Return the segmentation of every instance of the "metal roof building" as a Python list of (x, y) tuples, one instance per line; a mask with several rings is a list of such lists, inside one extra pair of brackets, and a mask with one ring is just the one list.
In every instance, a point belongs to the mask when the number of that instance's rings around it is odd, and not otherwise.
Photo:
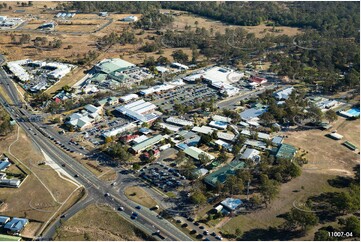
[(149, 102), (145, 102), (142, 98), (141, 100), (136, 101), (123, 106), (117, 107), (115, 110), (137, 121), (146, 122), (150, 122), (158, 118), (158, 115), (157, 115), (153, 113), (157, 107), (153, 104)]
[(266, 109), (262, 109), (261, 107), (261, 109), (251, 108), (252, 109), (248, 109), (240, 113), (241, 118), (246, 121), (260, 116), (261, 115), (265, 112), (266, 112)]
[(137, 66), (120, 58), (113, 58), (111, 59), (106, 59), (100, 62), (95, 66), (95, 70), (108, 74), (117, 70), (125, 68), (123, 69), (125, 69)]
[(215, 158), (214, 156), (196, 147), (190, 146), (192, 147), (188, 147), (184, 150), (185, 154), (186, 154), (197, 160), (199, 160), (199, 155), (203, 154), (207, 156), (210, 160), (214, 160)]
[(198, 127), (200, 126), (196, 126), (191, 130), (198, 133), (207, 134), (211, 134), (217, 129), (213, 128), (212, 128), (208, 126), (204, 126)]
[(278, 150), (276, 156), (276, 158), (286, 159), (291, 160), (295, 155), (297, 151), (297, 149), (293, 146), (289, 144), (282, 144)]
[(28, 219), (24, 218), (19, 218), (15, 217), (11, 219), (12, 220), (8, 222), (4, 225), (4, 229), (8, 230), (13, 233), (17, 233), (21, 232), (28, 223), (29, 222)]
[(133, 146), (132, 145), (132, 150), (136, 153), (137, 153), (144, 150), (149, 148), (158, 143), (165, 138), (161, 135), (157, 135), (155, 136), (150, 138), (140, 143)]
[(243, 204), (243, 203), (240, 199), (228, 198), (224, 200), (221, 202), (221, 206), (222, 205), (229, 210), (231, 210), (232, 211), (237, 209), (237, 208)]
[(223, 184), (226, 180), (227, 176), (231, 175), (235, 175), (235, 171), (244, 167), (245, 163), (242, 161), (237, 160), (233, 160), (233, 161), (214, 172), (205, 177), (204, 182), (214, 187), (219, 183)]
[(166, 119), (167, 122), (175, 124), (181, 126), (194, 126), (194, 123), (190, 121), (187, 120), (174, 117), (170, 117)]

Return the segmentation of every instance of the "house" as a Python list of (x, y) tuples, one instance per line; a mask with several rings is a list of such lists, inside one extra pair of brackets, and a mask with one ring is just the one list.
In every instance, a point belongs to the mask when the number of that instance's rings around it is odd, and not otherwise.
[(292, 160), (296, 153), (297, 153), (297, 149), (293, 146), (289, 144), (281, 144), (281, 145), (278, 150), (276, 154), (276, 158), (279, 159), (283, 159)]
[(119, 99), (115, 97), (107, 97), (109, 98), (100, 99), (102, 100), (98, 101), (98, 103), (101, 107), (105, 105), (114, 105), (119, 103)]
[(207, 153), (200, 149), (196, 147), (190, 146), (192, 147), (188, 147), (184, 150), (185, 154), (195, 159), (196, 160), (200, 160), (200, 155), (203, 154), (209, 158), (209, 160), (213, 160), (216, 158), (212, 155)]
[(264, 107), (260, 108), (251, 108), (244, 111), (240, 113), (241, 119), (247, 122), (248, 123), (250, 123), (246, 121), (253, 121), (264, 113), (265, 113), (267, 109)]
[(218, 129), (225, 130), (227, 129), (228, 125), (228, 123), (227, 122), (219, 121), (214, 121), (214, 120), (210, 122), (209, 125), (210, 126)]
[(254, 162), (258, 162), (256, 163), (260, 162), (261, 158), (260, 156), (260, 152), (259, 151), (255, 149), (247, 148), (243, 153), (240, 158), (244, 160), (252, 160)]
[(6, 216), (0, 216), (0, 226), (1, 226), (5, 224), (9, 221), (10, 221), (10, 217)]
[(235, 135), (232, 133), (221, 132), (217, 132), (217, 137), (220, 139), (227, 141), (233, 142), (234, 138), (235, 140)]
[(8, 233), (13, 234), (20, 234), (20, 233), (25, 227), (29, 222), (28, 219), (22, 218), (13, 217), (11, 220), (4, 225), (4, 229), (7, 230)]
[(284, 138), (280, 136), (277, 136), (273, 138), (271, 142), (272, 142), (272, 145), (277, 146), (281, 145), (283, 142)]
[(7, 158), (5, 159), (0, 161), (0, 171), (5, 171), (11, 164), (7, 159)]
[(243, 203), (240, 199), (228, 198), (227, 198), (221, 202), (221, 205), (225, 208), (231, 211), (233, 211), (240, 207)]
[(208, 126), (204, 126), (198, 127), (200, 126), (194, 126), (196, 127), (192, 128), (192, 131), (203, 134), (211, 134), (217, 129), (213, 128), (212, 128)]
[(293, 92), (294, 88), (292, 87), (288, 87), (288, 88), (275, 92), (273, 95), (276, 99), (281, 100), (287, 100), (290, 94)]
[(99, 12), (99, 14), (98, 15), (102, 17), (107, 17), (108, 16), (108, 12)]
[(267, 79), (265, 78), (263, 78), (255, 76), (251, 76), (249, 80), (250, 81), (249, 85), (253, 87), (261, 86), (263, 84), (267, 82)]
[(232, 151), (233, 146), (230, 144), (222, 140), (219, 139), (215, 141), (215, 145), (216, 144), (228, 150), (229, 152)]
[(97, 107), (91, 104), (89, 104), (85, 106), (84, 109), (89, 113), (95, 113), (99, 114), (101, 112), (102, 108), (103, 107)]
[(214, 121), (220, 121), (225, 123), (229, 123), (233, 120), (231, 118), (223, 116), (217, 115), (213, 115), (212, 118)]

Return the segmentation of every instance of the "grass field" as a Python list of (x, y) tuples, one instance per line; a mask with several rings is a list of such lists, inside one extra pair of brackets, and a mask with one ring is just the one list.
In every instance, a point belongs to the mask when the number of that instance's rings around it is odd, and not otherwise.
[(144, 234), (118, 215), (117, 212), (105, 209), (100, 209), (95, 205), (89, 205), (89, 206), (77, 213), (62, 225), (58, 230), (54, 240), (90, 240), (97, 241), (101, 240), (114, 241), (133, 241), (150, 240)]
[[(0, 150), (5, 153), (12, 161), (14, 161), (29, 174), (19, 188), (0, 188), (0, 198), (4, 203), (0, 210), (2, 215), (25, 217), (31, 220), (31, 226), (25, 230), (26, 235), (30, 237), (34, 235), (40, 227), (37, 224), (41, 224), (48, 220), (60, 206), (62, 202), (66, 200), (76, 187), (75, 185), (61, 178), (54, 170), (47, 166), (37, 166), (38, 162), (44, 161), (44, 157), (37, 147), (33, 145), (23, 131), (20, 131), (18, 141), (17, 138), (17, 128), (12, 133), (0, 139)], [(23, 166), (17, 159), (18, 159), (29, 168)], [(70, 205), (68, 201), (63, 208)], [(8, 149), (12, 143), (10, 153)], [(32, 224), (35, 220), (36, 224)], [(52, 197), (49, 191), (52, 193)]]
[(133, 201), (139, 204), (148, 208), (151, 208), (158, 204), (156, 202), (144, 189), (140, 188), (142, 187), (132, 186), (133, 187), (129, 187), (125, 188), (124, 192), (127, 197)]

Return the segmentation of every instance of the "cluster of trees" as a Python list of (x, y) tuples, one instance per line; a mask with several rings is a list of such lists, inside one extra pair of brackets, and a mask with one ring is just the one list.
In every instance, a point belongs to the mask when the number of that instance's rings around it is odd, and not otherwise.
[(134, 31), (126, 30), (119, 34), (112, 32), (102, 37), (97, 40), (97, 46), (101, 48), (107, 47), (117, 43), (120, 43), (121, 45), (130, 44), (136, 44), (137, 42)]
[(360, 210), (360, 196), (359, 191), (360, 187), (359, 182), (359, 166), (355, 167), (356, 173), (355, 178), (350, 181), (346, 178), (337, 177), (344, 182), (346, 191), (338, 192), (333, 192), (323, 193), (317, 196), (309, 197), (305, 204), (305, 205), (300, 208), (292, 208), (290, 212), (286, 213), (284, 217), (285, 221), (284, 225), (284, 229), (291, 231), (299, 230), (304, 233), (312, 227), (320, 223), (336, 221), (338, 217), (338, 224), (336, 227), (332, 226), (321, 227), (315, 234), (314, 240), (326, 241), (331, 240), (337, 240), (338, 238), (334, 236), (330, 236), (329, 232), (340, 232), (340, 231), (352, 233), (352, 238), (356, 238), (360, 236), (359, 227), (360, 229), (360, 219), (352, 215)]
[(11, 118), (10, 116), (4, 109), (0, 108), (0, 135), (3, 136), (4, 136), (8, 134), (14, 129), (12, 125), (10, 124)]
[(11, 33), (10, 35), (11, 41), (12, 43), (17, 44), (23, 45), (24, 44), (28, 44), (30, 42), (31, 38), (29, 34), (22, 34), (18, 39), (17, 36), (15, 34)]
[(348, 37), (358, 35), (357, 31), (359, 27), (359, 13), (360, 7), (358, 3), (354, 2), (345, 3), (341, 2), (329, 4), (321, 2), (291, 2), (277, 3), (255, 2), (225, 2), (221, 3), (215, 2), (169, 2), (161, 2), (162, 8), (168, 8), (188, 11), (192, 13), (232, 24), (243, 25), (258, 25), (265, 21), (271, 21), (276, 25), (283, 25), (304, 28), (309, 27), (317, 29), (321, 31), (331, 30), (335, 32), (340, 31), (337, 35)]
[(111, 157), (115, 159), (123, 162), (127, 162), (130, 159), (131, 155), (127, 150), (127, 148), (121, 144), (117, 142), (113, 143), (111, 143), (108, 147), (106, 151)]

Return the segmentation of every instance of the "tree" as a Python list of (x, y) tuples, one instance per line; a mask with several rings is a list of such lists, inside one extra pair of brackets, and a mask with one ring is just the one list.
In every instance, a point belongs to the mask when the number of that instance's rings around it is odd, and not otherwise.
[(332, 122), (336, 121), (338, 118), (338, 116), (334, 110), (330, 109), (325, 112), (325, 117), (327, 121)]
[(242, 232), (240, 228), (238, 228), (235, 230), (235, 234), (237, 237), (237, 239), (241, 237), (243, 233)]
[(218, 155), (218, 160), (223, 163), (223, 162), (227, 161), (228, 157), (226, 153), (227, 152), (220, 152), (219, 157)]
[(262, 199), (259, 197), (261, 196), (255, 195), (251, 197), (250, 200), (251, 205), (252, 203), (252, 208), (258, 208), (262, 203)]
[(204, 165), (208, 164), (211, 160), (210, 159), (208, 155), (204, 153), (200, 153), (198, 157), (201, 164)]
[(177, 50), (172, 53), (172, 58), (173, 56), (174, 61), (182, 63), (184, 63), (188, 62), (188, 55), (181, 50)]
[(287, 213), (285, 217), (286, 221), (286, 226), (292, 230), (296, 228), (301, 227), (301, 230), (304, 232), (313, 226), (317, 225), (319, 220), (318, 221), (318, 217), (312, 212), (309, 212), (301, 210), (296, 208), (292, 208), (290, 212)]
[(260, 189), (260, 193), (263, 198), (266, 205), (267, 206), (271, 201), (273, 199), (278, 195), (279, 191), (279, 186), (278, 182), (274, 180), (270, 180), (267, 175), (261, 175), (261, 182)]
[(132, 164), (134, 165), (132, 166), (134, 170), (139, 170), (140, 169), (140, 165), (138, 163), (134, 163), (136, 164)]
[(193, 192), (190, 198), (193, 203), (196, 204), (201, 205), (206, 203), (207, 199), (206, 197), (201, 191), (197, 190), (194, 192)]
[(242, 179), (238, 178), (237, 177), (233, 175), (228, 175), (230, 176), (227, 176), (224, 186), (225, 189), (229, 194), (233, 195), (237, 195), (241, 193), (244, 189), (244, 185)]
[(329, 231), (327, 231), (323, 229), (319, 229), (315, 234), (314, 239), (316, 241), (326, 241), (337, 240), (335, 239), (329, 235)]
[(354, 216), (350, 216), (352, 217), (348, 217), (345, 221), (345, 223), (342, 229), (342, 231), (345, 231), (352, 232), (353, 237), (359, 237), (360, 235), (360, 222), (359, 218), (358, 218)]

